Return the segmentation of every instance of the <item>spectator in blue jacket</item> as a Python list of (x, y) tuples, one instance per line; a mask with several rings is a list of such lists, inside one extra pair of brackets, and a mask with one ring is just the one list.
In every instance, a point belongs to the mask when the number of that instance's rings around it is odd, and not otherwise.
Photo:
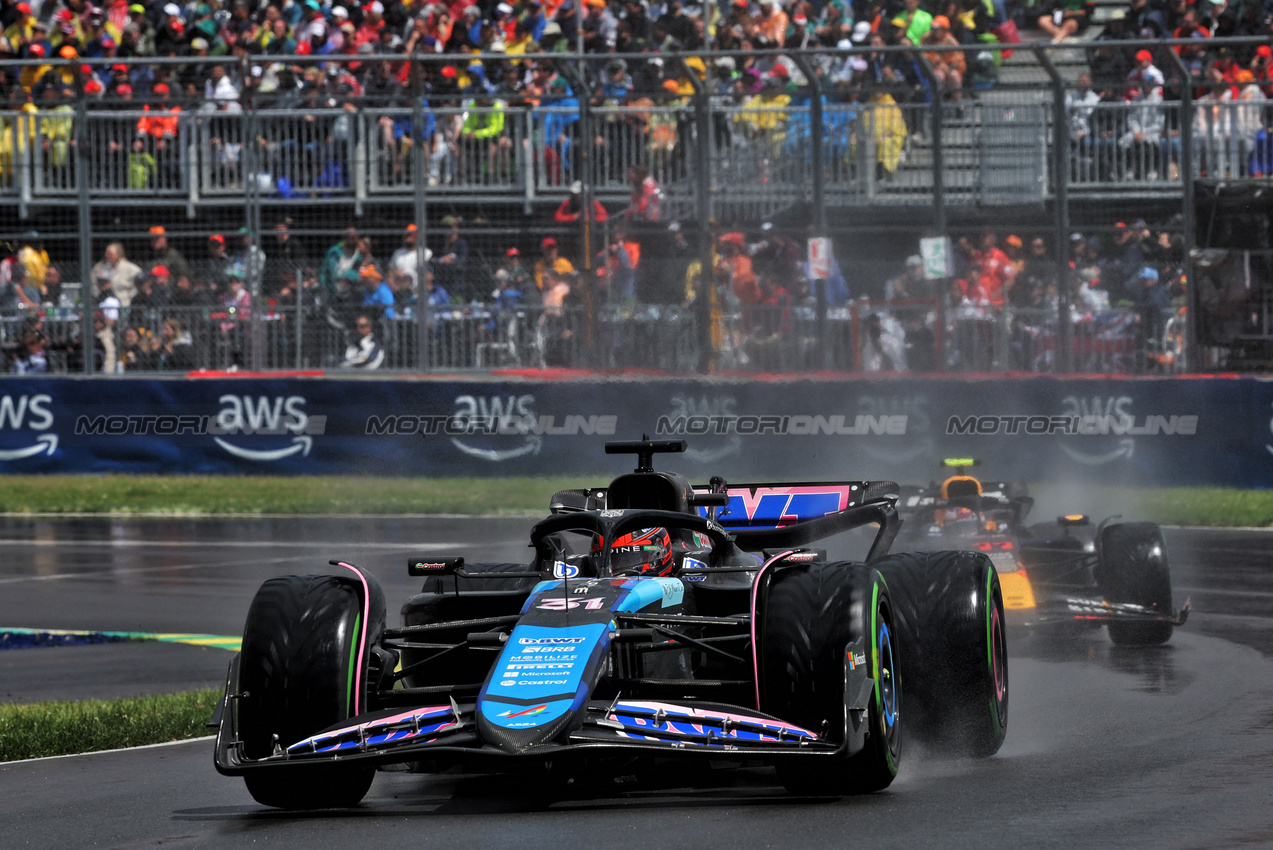
[(385, 282), (379, 269), (373, 264), (367, 263), (362, 266), (359, 272), (359, 276), (364, 288), (364, 295), (361, 306), (366, 310), (387, 319), (392, 319), (396, 318), (394, 306), (395, 300), (392, 288)]

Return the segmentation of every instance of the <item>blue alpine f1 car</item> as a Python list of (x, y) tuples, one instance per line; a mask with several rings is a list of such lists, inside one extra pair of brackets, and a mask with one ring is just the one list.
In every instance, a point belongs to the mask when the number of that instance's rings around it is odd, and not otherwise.
[[(607, 443), (606, 452), (637, 454), (637, 468), (603, 488), (561, 491), (550, 500), (551, 514), (529, 531), (534, 556), (529, 564), (468, 563), (461, 557), (410, 559), (409, 573), (423, 578), (422, 592), (405, 600), (400, 627), (387, 627), (385, 597), (374, 577), (354, 564), (332, 560), (338, 574), (273, 577), (260, 588), (248, 612), (241, 651), (233, 660), (216, 718), (215, 766), (222, 774), (242, 776), (256, 801), (279, 808), (356, 806), (380, 765), (390, 763), (496, 771), (543, 765), (622, 770), (633, 761), (671, 759), (730, 760), (773, 765), (779, 781), (793, 793), (824, 796), (878, 791), (893, 782), (902, 756), (903, 717), (907, 736), (977, 757), (996, 753), (1007, 729), (1008, 685), (1002, 595), (995, 570), (984, 554), (965, 552), (887, 554), (899, 526), (894, 482), (730, 485), (717, 477), (701, 488), (652, 465), (656, 453), (684, 451), (685, 442), (643, 441)], [(864, 561), (831, 561), (811, 543), (865, 525), (877, 528)]]

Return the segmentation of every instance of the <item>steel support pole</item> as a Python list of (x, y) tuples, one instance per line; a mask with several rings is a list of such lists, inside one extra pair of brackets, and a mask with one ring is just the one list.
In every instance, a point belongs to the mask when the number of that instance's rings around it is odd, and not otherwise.
[(1068, 308), (1072, 298), (1067, 250), (1069, 227), (1068, 190), (1069, 170), (1069, 123), (1065, 100), (1065, 81), (1044, 47), (1034, 47), (1033, 50), (1039, 62), (1051, 79), (1053, 90), (1053, 126), (1054, 216), (1054, 234), (1058, 298), (1057, 304), (1058, 352), (1058, 370), (1063, 373), (1069, 373), (1073, 367), (1072, 331)]
[(1194, 206), (1195, 201), (1193, 120), (1194, 108), (1191, 75), (1176, 51), (1168, 48), (1166, 52), (1181, 80), (1180, 121), (1181, 163), (1179, 167), (1182, 195), (1181, 209), (1184, 246), (1183, 267), (1186, 283), (1185, 295), (1186, 303), (1185, 366), (1188, 371), (1199, 371), (1198, 312), (1199, 308), (1197, 283), (1195, 279), (1193, 250), (1197, 244), (1194, 232), (1196, 226)]
[(433, 314), (426, 282), (428, 272), (427, 249), (427, 164), (425, 150), (427, 140), (424, 130), (425, 122), (421, 63), (416, 59), (412, 62), (411, 83), (413, 109), (412, 120), (412, 180), (414, 219), (416, 226), (416, 302), (414, 314), (418, 350), (417, 355), (417, 365), (422, 373), (429, 370), (430, 321)]
[(91, 375), (94, 371), (94, 314), (96, 310), (98, 293), (93, 273), (91, 196), (90, 198), (87, 135), (87, 102), (81, 73), (76, 70), (76, 117), (73, 129), (78, 216), (81, 293), (80, 325), (83, 372)]

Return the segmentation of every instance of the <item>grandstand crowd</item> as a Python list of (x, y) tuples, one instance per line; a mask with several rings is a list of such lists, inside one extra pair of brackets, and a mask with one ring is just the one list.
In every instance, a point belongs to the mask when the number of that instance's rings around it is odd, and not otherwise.
[[(829, 102), (870, 104), (877, 176), (885, 180), (897, 169), (915, 127), (898, 104), (925, 102), (937, 84), (954, 104), (993, 83), (1004, 52), (1024, 40), (1082, 41), (1089, 68), (1067, 92), (1073, 167), (1107, 181), (1179, 177), (1179, 123), (1168, 120), (1168, 105), (1189, 90), (1196, 103), (1252, 105), (1198, 130), (1242, 137), (1242, 156), (1231, 177), (1273, 173), (1273, 150), (1264, 101), (1273, 91), (1273, 52), (1267, 43), (1236, 49), (1210, 47), (1217, 36), (1269, 36), (1273, 30), (1263, 0), (1136, 0), (1101, 13), (1084, 0), (1029, 3), (1010, 0), (730, 0), (692, 5), (676, 0), (456, 0), (452, 3), (391, 0), (107, 0), (23, 0), (0, 10), (0, 100), (6, 113), (35, 116), (44, 169), (67, 168), (73, 157), (74, 99), (137, 113), (101, 142), (126, 157), (128, 187), (150, 187), (178, 166), (177, 124), (181, 114), (238, 114), (250, 97), (259, 108), (292, 110), (305, 121), (327, 121), (319, 137), (340, 138), (340, 113), (371, 104), (402, 111), (380, 119), (386, 170), (401, 176), (413, 143), (407, 109), (416, 101), (432, 112), (425, 137), (429, 186), (450, 180), (459, 146), (486, 176), (508, 167), (514, 145), (504, 119), (506, 109), (551, 106), (568, 114), (545, 124), (540, 154), (563, 186), (576, 179), (627, 186), (631, 199), (621, 210), (591, 201), (592, 221), (614, 220), (594, 258), (567, 244), (489, 245), (471, 253), (457, 220), (433, 241), (433, 251), (414, 245), (413, 225), (391, 249), (351, 230), (333, 245), (302, 245), (279, 220), (272, 234), (212, 233), (204, 245), (183, 245), (191, 260), (170, 244), (161, 224), (151, 228), (150, 251), (134, 262), (113, 242), (91, 274), (97, 301), (97, 361), (108, 371), (218, 365), (190, 354), (191, 321), (155, 309), (212, 310), (231, 363), (242, 357), (243, 319), (264, 304), (304, 304), (315, 318), (349, 335), (348, 366), (381, 363), (363, 329), (449, 305), (482, 303), (497, 312), (519, 303), (537, 311), (539, 324), (566, 339), (575, 331), (555, 319), (603, 291), (606, 304), (651, 301), (688, 307), (701, 295), (701, 250), (687, 247), (684, 268), (662, 270), (665, 291), (656, 299), (638, 283), (663, 256), (640, 258), (640, 240), (625, 238), (624, 226), (678, 228), (661, 209), (662, 191), (645, 161), (594, 158), (607, 173), (580, 174), (570, 168), (582, 96), (595, 105), (631, 107), (635, 123), (609, 123), (593, 143), (621, 149), (624, 132), (640, 140), (635, 149), (672, 148), (685, 128), (676, 115), (641, 108), (683, 103), (705, 83), (716, 102), (734, 105), (729, 133), (760, 138), (780, 132), (785, 108), (809, 102), (811, 69)], [(1135, 225), (1123, 228), (1154, 261), (1111, 260), (1131, 238), (1124, 233), (1040, 249), (1047, 255), (1073, 250), (1070, 281), (1027, 274), (1036, 243), (958, 243), (961, 285), (930, 296), (969, 320), (1004, 307), (1053, 310), (1065, 298), (1079, 314), (1113, 305), (1168, 310), (1180, 290), (1180, 244)], [(791, 333), (787, 310), (809, 305), (815, 295), (797, 243), (766, 233), (729, 232), (714, 241), (713, 309), (748, 309), (740, 328), (712, 336), (715, 347), (740, 352)], [(49, 256), (35, 235), (0, 261), (0, 313), (33, 313), (63, 304), (59, 258)], [(0, 125), (0, 172), (11, 170), (23, 141), (13, 121)], [(1022, 252), (1020, 267), (999, 281), (981, 269), (1005, 249)], [(544, 55), (579, 52), (598, 57), (574, 77)], [(853, 301), (852, 283), (837, 272), (824, 302), (832, 308)], [(577, 187), (554, 217), (562, 225), (578, 220), (585, 210)], [(38, 370), (39, 357), (23, 356), (9, 338), (8, 368)], [(887, 336), (891, 313), (868, 316), (867, 338)], [(1121, 41), (1185, 38), (1193, 44), (1148, 49)], [(40, 329), (26, 322), (18, 343), (39, 345)], [(665, 63), (664, 54), (707, 50), (704, 57)], [(229, 158), (232, 141), (213, 137), (210, 146)], [(770, 255), (778, 259), (752, 274), (742, 267)], [(1127, 106), (1111, 122), (1101, 105)], [(798, 61), (786, 50), (822, 48)], [(1221, 162), (1203, 146), (1203, 169)], [(935, 51), (924, 48), (961, 45), (983, 50)], [(597, 269), (597, 280), (581, 280), (578, 268)], [(1181, 80), (1169, 50), (1191, 76)], [(877, 51), (885, 46), (914, 46), (914, 51)], [(774, 51), (714, 56), (711, 51)], [(428, 56), (416, 65), (393, 57)]]
[[(650, 93), (690, 94), (693, 90), (682, 70), (659, 58), (663, 52), (785, 49), (1014, 44), (1027, 32), (1055, 42), (1088, 37), (1092, 87), (1100, 98), (1173, 97), (1162, 70), (1166, 57), (1118, 45), (1128, 39), (1193, 38), (1197, 46), (1174, 47), (1197, 83), (1214, 97), (1240, 97), (1247, 83), (1270, 95), (1270, 48), (1266, 45), (1233, 51), (1208, 49), (1215, 36), (1270, 36), (1270, 17), (1263, 0), (1134, 0), (1109, 14), (1093, 37), (1089, 30), (1096, 4), (1088, 0), (824, 0), (729, 0), (695, 5), (678, 0), (458, 0), (432, 3), (397, 0), (110, 0), (24, 0), (4, 5), (0, 58), (83, 61), (81, 68), (67, 63), (0, 67), (0, 93), (10, 108), (49, 108), (74, 94), (80, 72), (85, 93), (108, 102), (138, 102), (164, 109), (170, 101), (232, 110), (247, 91), (284, 105), (305, 106), (313, 97), (396, 100), (414, 88), (407, 63), (304, 64), (295, 58), (419, 55), (456, 56), (454, 61), (426, 65), (420, 91), (431, 97), (513, 102), (579, 98), (574, 86), (545, 63), (523, 58), (528, 54), (582, 51), (589, 54), (648, 54), (646, 61), (599, 60), (588, 85), (593, 99), (621, 101)], [(813, 70), (842, 97), (860, 88), (888, 87), (900, 98), (912, 98), (929, 85), (913, 53), (841, 55), (826, 53), (813, 58)], [(807, 98), (807, 80), (799, 65), (784, 55), (713, 59), (713, 83), (720, 95)], [(928, 52), (938, 83), (955, 91), (993, 80), (999, 52), (976, 53)], [(185, 66), (115, 63), (152, 57), (187, 57), (197, 61)], [(692, 58), (690, 72), (705, 75), (705, 63)], [(465, 59), (467, 53), (503, 58)]]

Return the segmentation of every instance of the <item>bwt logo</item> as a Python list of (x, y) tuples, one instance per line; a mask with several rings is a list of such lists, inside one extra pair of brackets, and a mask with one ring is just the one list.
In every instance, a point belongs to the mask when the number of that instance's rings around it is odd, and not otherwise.
[[(54, 418), (48, 407), (52, 402), (51, 396), (44, 394), (24, 395), (15, 398), (8, 395), (0, 396), (0, 431), (11, 430), (47, 431), (54, 425)], [(16, 460), (41, 454), (52, 455), (57, 448), (58, 436), (50, 433), (38, 436), (34, 444), (20, 448), (0, 450), (0, 461)]]
[[(222, 449), (239, 458), (255, 461), (275, 461), (298, 454), (308, 456), (313, 444), (313, 436), (325, 433), (326, 416), (310, 415), (305, 412), (306, 398), (299, 396), (254, 397), (226, 394), (217, 399), (222, 409), (215, 415), (113, 415), (81, 416), (76, 420), (75, 434), (91, 436), (153, 435), (163, 436), (211, 436)], [(249, 448), (230, 442), (223, 437), (265, 437), (292, 435), (291, 446), (271, 449)]]

